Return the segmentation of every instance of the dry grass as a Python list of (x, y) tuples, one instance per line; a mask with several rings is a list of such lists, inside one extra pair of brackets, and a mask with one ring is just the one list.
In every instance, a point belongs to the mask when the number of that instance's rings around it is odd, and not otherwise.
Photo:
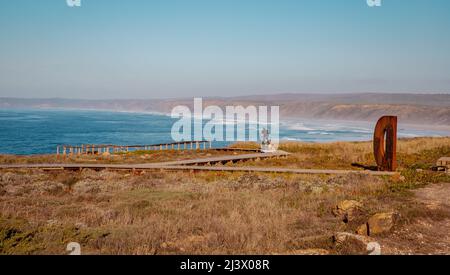
[[(345, 142), (323, 143), (285, 142), (280, 144), (279, 149), (292, 153), (287, 159), (266, 159), (259, 161), (251, 161), (240, 164), (247, 166), (278, 166), (294, 168), (339, 169), (362, 169), (351, 164), (357, 164), (369, 167), (376, 166), (373, 156), (373, 147), (371, 142)], [(398, 142), (398, 161), (400, 170), (411, 168), (420, 168), (429, 169), (436, 161), (440, 156), (450, 155), (450, 138), (415, 138), (411, 139), (400, 139)], [(244, 145), (238, 145), (239, 148)]]
[[(137, 151), (126, 153), (119, 153), (108, 156), (94, 155), (68, 155), (64, 156), (48, 155), (34, 155), (24, 156), (4, 155), (0, 155), (0, 163), (5, 164), (24, 164), (47, 163), (97, 163), (120, 164), (150, 163), (163, 162), (177, 160), (185, 160), (195, 158), (201, 158), (221, 156), (230, 154), (230, 152), (206, 149), (208, 150), (181, 150), (145, 151)], [(237, 151), (233, 154), (244, 154), (247, 152)]]
[[(321, 248), (329, 250), (333, 253), (350, 253), (333, 249), (330, 236), (337, 231), (353, 231), (358, 223), (345, 224), (331, 214), (331, 210), (336, 203), (344, 199), (356, 199), (364, 204), (366, 216), (381, 211), (400, 210), (406, 222), (425, 214), (420, 211), (420, 205), (410, 203), (411, 194), (409, 190), (430, 182), (450, 182), (449, 176), (429, 172), (417, 173), (414, 166), (419, 158), (426, 167), (432, 165), (437, 155), (450, 152), (449, 139), (415, 139), (401, 141), (399, 145), (403, 172), (407, 180), (402, 182), (362, 175), (334, 176), (318, 176), (214, 172), (191, 173), (187, 172), (148, 172), (138, 175), (121, 172), (83, 170), (78, 172), (0, 171), (0, 254), (64, 254), (67, 243), (74, 241), (81, 243), (83, 254), (288, 254), (298, 249)], [(322, 160), (313, 167), (345, 168), (354, 161), (370, 164), (370, 145), (365, 143), (304, 144), (283, 144), (282, 149), (293, 152), (298, 165), (316, 157)], [(266, 160), (272, 165), (284, 160)], [(442, 218), (444, 214), (436, 215), (436, 219)]]

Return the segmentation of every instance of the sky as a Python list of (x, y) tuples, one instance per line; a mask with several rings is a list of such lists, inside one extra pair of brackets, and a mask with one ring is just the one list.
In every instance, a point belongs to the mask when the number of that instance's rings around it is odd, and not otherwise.
[(46, 98), (53, 97), (97, 99), (190, 97), (199, 96), (230, 96), (287, 93), (334, 93), (377, 92), (450, 93), (450, 0), (381, 0), (381, 7), (369, 7), (364, 0), (81, 0), (81, 7), (69, 7), (65, 0), (0, 0), (0, 97)]

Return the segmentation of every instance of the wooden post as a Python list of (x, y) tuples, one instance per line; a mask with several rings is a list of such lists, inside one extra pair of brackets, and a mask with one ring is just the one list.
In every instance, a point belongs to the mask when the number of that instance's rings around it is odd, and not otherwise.
[(200, 149), (200, 145), (198, 141), (196, 143), (196, 150), (199, 150)]

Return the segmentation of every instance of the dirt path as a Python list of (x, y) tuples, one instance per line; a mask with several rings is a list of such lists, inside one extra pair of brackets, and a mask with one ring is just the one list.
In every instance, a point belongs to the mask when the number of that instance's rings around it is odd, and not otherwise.
[(439, 184), (434, 184), (414, 191), (414, 196), (411, 202), (411, 207), (418, 207), (419, 211), (416, 215), (407, 218), (411, 220), (393, 232), (392, 235), (382, 240), (385, 254), (441, 254), (450, 255), (450, 183), (443, 183)]
[(441, 184), (436, 184), (417, 190), (415, 193), (417, 200), (426, 204), (431, 209), (440, 207), (445, 206), (450, 207), (450, 183), (443, 183)]

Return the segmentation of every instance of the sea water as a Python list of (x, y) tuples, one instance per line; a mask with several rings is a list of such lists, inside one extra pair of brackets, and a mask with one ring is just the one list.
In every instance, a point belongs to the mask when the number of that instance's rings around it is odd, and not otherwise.
[[(91, 144), (144, 145), (172, 142), (171, 134), (172, 124), (178, 120), (166, 115), (158, 114), (103, 111), (70, 110), (14, 109), (1, 109), (0, 114), (0, 154), (44, 154), (55, 153), (57, 145), (68, 144), (72, 145)], [(328, 121), (321, 120), (285, 119), (281, 118), (280, 125), (280, 139), (310, 142), (355, 141), (371, 140), (375, 122)], [(417, 127), (410, 127), (399, 123), (399, 137), (442, 136), (449, 136), (450, 132), (442, 130), (428, 130)], [(227, 145), (227, 142), (214, 142), (213, 147), (221, 147)]]

